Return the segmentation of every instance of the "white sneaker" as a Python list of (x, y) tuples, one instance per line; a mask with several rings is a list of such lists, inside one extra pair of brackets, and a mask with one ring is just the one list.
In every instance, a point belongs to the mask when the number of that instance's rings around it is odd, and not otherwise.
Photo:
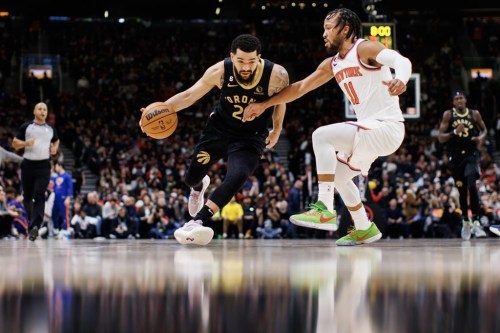
[(489, 228), (490, 231), (496, 235), (500, 237), (500, 225), (490, 225)]
[(41, 227), (38, 231), (39, 237), (42, 237), (47, 233), (48, 229), (48, 228), (44, 226), (45, 227)]
[(466, 241), (470, 240), (472, 232), (473, 225), (472, 222), (467, 219), (465, 219), (462, 221), (461, 238)]
[(475, 237), (478, 238), (487, 237), (487, 235), (485, 231), (483, 229), (479, 221), (474, 221), (474, 223), (472, 231)]
[(192, 187), (190, 194), (188, 202), (188, 206), (189, 214), (193, 217), (203, 208), (204, 202), (204, 194), (206, 190), (210, 184), (210, 179), (208, 175), (207, 175), (203, 178), (202, 182), (203, 186), (201, 190), (199, 191), (195, 191)]
[(187, 244), (206, 245), (212, 240), (214, 232), (211, 228), (203, 226), (200, 220), (196, 221), (192, 220), (187, 222), (180, 228), (175, 231), (174, 234), (175, 239), (181, 244), (185, 245)]

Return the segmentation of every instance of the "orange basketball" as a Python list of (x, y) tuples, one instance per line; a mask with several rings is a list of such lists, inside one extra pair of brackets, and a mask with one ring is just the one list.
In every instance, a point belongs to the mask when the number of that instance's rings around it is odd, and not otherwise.
[(178, 124), (178, 120), (177, 113), (173, 110), (169, 110), (166, 104), (162, 102), (154, 102), (147, 106), (143, 112), (141, 118), (141, 128), (144, 133), (149, 136), (156, 139), (163, 139), (169, 137), (176, 129)]

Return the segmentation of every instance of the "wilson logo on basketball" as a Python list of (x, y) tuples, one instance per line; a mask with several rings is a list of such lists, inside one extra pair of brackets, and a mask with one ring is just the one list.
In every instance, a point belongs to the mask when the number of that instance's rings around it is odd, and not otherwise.
[(197, 162), (201, 164), (205, 165), (210, 162), (210, 157), (209, 153), (205, 151), (202, 151), (198, 153), (196, 157), (197, 158)]
[(166, 109), (162, 109), (156, 110), (148, 114), (147, 113), (145, 117), (148, 121), (150, 120), (158, 115), (169, 112), (168, 108), (164, 108)]

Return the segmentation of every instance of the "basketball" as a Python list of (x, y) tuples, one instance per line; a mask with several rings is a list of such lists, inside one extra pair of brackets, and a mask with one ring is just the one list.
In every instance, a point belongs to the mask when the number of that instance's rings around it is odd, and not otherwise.
[(166, 104), (162, 102), (154, 102), (146, 107), (141, 116), (141, 128), (144, 133), (150, 137), (157, 139), (163, 139), (168, 137), (176, 130), (178, 123), (177, 113), (173, 110), (169, 110)]

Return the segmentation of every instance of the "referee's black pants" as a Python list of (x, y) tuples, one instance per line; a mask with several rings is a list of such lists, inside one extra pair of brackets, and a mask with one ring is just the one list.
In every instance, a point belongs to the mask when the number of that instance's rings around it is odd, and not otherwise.
[(30, 230), (36, 226), (40, 228), (43, 222), (45, 206), (45, 195), (50, 179), (51, 167), (50, 160), (46, 160), (36, 161), (24, 159), (21, 164), (21, 177), (24, 200), (23, 202), (26, 208), (30, 220), (29, 227)]

